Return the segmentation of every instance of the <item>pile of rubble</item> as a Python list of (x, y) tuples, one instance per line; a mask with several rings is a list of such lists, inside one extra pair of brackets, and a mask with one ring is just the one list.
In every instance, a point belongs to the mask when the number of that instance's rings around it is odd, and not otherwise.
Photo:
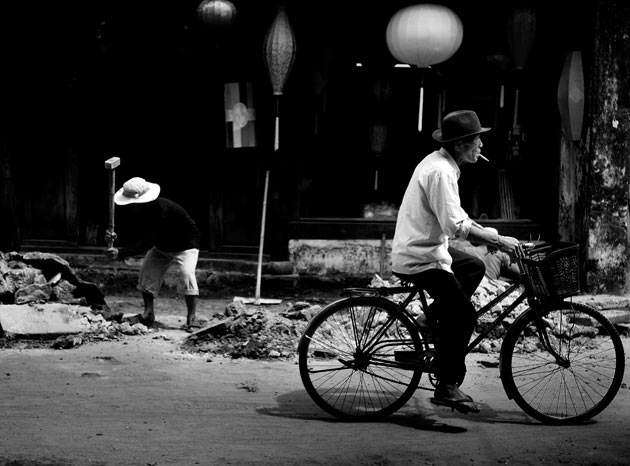
[(107, 304), (101, 291), (95, 284), (81, 280), (75, 275), (68, 262), (53, 254), (37, 252), (20, 253), (16, 252), (0, 253), (0, 345), (8, 346), (17, 337), (39, 340), (42, 344), (51, 345), (55, 348), (66, 348), (78, 345), (89, 339), (104, 340), (118, 338), (123, 335), (145, 334), (149, 330), (140, 323), (132, 326), (127, 322), (122, 322), (122, 313), (112, 311)]
[[(36, 252), (28, 253), (0, 253), (0, 346), (8, 346), (11, 340), (21, 335), (42, 336), (42, 342), (55, 348), (71, 348), (87, 341), (120, 339), (125, 336), (143, 334), (154, 331), (139, 323), (133, 324), (123, 319), (123, 313), (111, 311), (97, 285), (80, 280), (66, 261), (53, 254)], [(282, 307), (267, 308), (263, 305), (249, 306), (237, 300), (228, 305), (223, 313), (215, 315), (209, 324), (189, 335), (182, 345), (182, 350), (239, 358), (262, 359), (287, 358), (295, 356), (299, 339), (311, 318), (321, 310), (321, 306), (304, 301), (289, 302)], [(478, 307), (490, 301), (505, 290), (508, 282), (484, 279), (473, 297), (474, 304)], [(501, 326), (492, 332), (491, 337), (480, 344), (475, 351), (488, 352), (497, 351), (506, 328)], [(477, 331), (484, 329), (504, 309), (499, 305), (479, 319)], [(400, 285), (396, 278), (385, 280), (375, 275), (369, 287), (387, 287)], [(410, 311), (416, 315), (422, 311), (417, 301), (410, 304)], [(514, 313), (522, 311), (523, 303)], [(508, 316), (504, 324), (512, 322)], [(401, 297), (393, 295), (394, 300)]]
[[(190, 335), (183, 345), (185, 351), (240, 358), (261, 359), (295, 357), (299, 339), (311, 318), (321, 310), (321, 305), (312, 305), (305, 301), (297, 302), (289, 302), (283, 310), (275, 311), (267, 309), (263, 306), (247, 306), (241, 302), (237, 301), (228, 305), (224, 313), (215, 315), (210, 323), (202, 329)], [(505, 291), (509, 283), (499, 280), (484, 279), (473, 297), (474, 304), (479, 307)], [(488, 353), (498, 351), (506, 327), (500, 326), (491, 333), (490, 337), (480, 344), (474, 351)], [(504, 308), (500, 304), (479, 319), (477, 332), (488, 326)], [(384, 280), (376, 274), (369, 287), (391, 287), (401, 285), (396, 279)], [(416, 316), (421, 312), (420, 300), (410, 303), (410, 310)], [(512, 314), (517, 314), (522, 311), (525, 304), (520, 304)], [(394, 301), (405, 297), (392, 295)], [(509, 316), (504, 323), (513, 321)]]
[(183, 346), (184, 350), (238, 358), (261, 359), (289, 358), (296, 354), (299, 339), (311, 318), (321, 310), (321, 306), (303, 302), (287, 303), (286, 308), (278, 312), (261, 306), (248, 307), (241, 301), (237, 300), (227, 306), (224, 314), (215, 315), (213, 320), (206, 326), (198, 331), (191, 334)]

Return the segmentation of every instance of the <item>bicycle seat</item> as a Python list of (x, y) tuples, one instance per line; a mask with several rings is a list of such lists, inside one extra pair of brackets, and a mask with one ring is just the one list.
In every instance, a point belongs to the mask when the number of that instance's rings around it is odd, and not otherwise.
[(400, 281), (400, 286), (405, 287), (417, 287), (422, 288), (421, 284), (416, 282), (412, 282), (407, 275), (401, 274), (394, 272), (392, 272), (393, 275), (397, 277)]

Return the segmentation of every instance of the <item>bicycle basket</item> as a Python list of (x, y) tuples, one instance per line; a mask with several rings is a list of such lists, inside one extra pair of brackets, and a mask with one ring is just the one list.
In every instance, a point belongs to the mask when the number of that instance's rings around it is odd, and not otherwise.
[(533, 250), (522, 262), (532, 290), (535, 295), (542, 298), (562, 298), (579, 293), (579, 273), (578, 244), (563, 242)]

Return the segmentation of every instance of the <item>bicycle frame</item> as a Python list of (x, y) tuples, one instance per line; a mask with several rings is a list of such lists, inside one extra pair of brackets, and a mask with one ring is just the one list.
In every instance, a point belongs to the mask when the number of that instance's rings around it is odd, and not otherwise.
[[(527, 273), (519, 256), (517, 261), (521, 274), (518, 280), (512, 284), (503, 292), (477, 310), (475, 315), (479, 318), (504, 301), (521, 287), (523, 291), (493, 320), (487, 328), (468, 344), (466, 351), (467, 355), (477, 346), (510, 314), (523, 302), (527, 299), (531, 308), (537, 308), (537, 303), (527, 277)], [(350, 294), (354, 291), (364, 295), (373, 294), (383, 297), (399, 294), (408, 294), (405, 298), (396, 304), (402, 313), (406, 315), (420, 334), (421, 327), (407, 309), (408, 305), (418, 296), (421, 302), (423, 311), (427, 314), (429, 309), (423, 286), (414, 284), (410, 286), (383, 287), (373, 288), (353, 288), (345, 290)], [(547, 351), (555, 357), (558, 362), (562, 364), (563, 359), (553, 348), (549, 343), (544, 326), (537, 318), (536, 321), (539, 338)], [(433, 319), (428, 315), (429, 320)]]
[[(372, 293), (384, 297), (396, 294), (407, 294), (406, 298), (397, 304), (400, 312), (406, 315), (413, 323), (417, 330), (421, 329), (414, 317), (407, 309), (407, 306), (418, 296), (421, 302), (423, 310), (426, 312), (428, 308), (428, 304), (425, 297), (423, 287), (414, 285), (406, 287), (386, 287), (358, 289), (356, 288), (347, 290), (350, 294), (354, 291), (364, 294)], [(513, 300), (511, 304), (496, 317), (485, 331), (477, 336), (474, 340), (470, 342), (467, 348), (467, 353), (471, 352), (474, 348), (490, 334), (510, 313), (528, 297), (527, 289), (524, 289), (518, 297)], [(523, 280), (519, 280), (511, 285), (502, 293), (476, 311), (477, 318), (483, 316), (498, 304), (502, 302), (515, 291), (523, 286)]]
[[(492, 322), (490, 326), (482, 333), (477, 336), (474, 340), (470, 342), (467, 348), (467, 353), (469, 353), (491, 332), (519, 305), (528, 297), (527, 290), (523, 290), (521, 294), (504, 310)], [(518, 281), (510, 286), (502, 293), (491, 301), (480, 308), (477, 312), (477, 318), (481, 317), (498, 304), (504, 301), (511, 294), (522, 286), (522, 281)]]

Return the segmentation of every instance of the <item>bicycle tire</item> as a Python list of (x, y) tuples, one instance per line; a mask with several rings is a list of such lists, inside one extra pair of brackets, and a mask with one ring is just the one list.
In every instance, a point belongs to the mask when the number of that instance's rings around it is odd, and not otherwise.
[(363, 296), (346, 298), (332, 303), (317, 314), (305, 329), (298, 346), (300, 376), (307, 393), (318, 406), (331, 415), (346, 420), (371, 420), (383, 418), (398, 410), (411, 398), (419, 384), (422, 371), (400, 363), (398, 356), (413, 351), (416, 355), (424, 346), (414, 324), (398, 308), (394, 303), (384, 298)]
[[(553, 303), (541, 303), (539, 308), (530, 308), (517, 318), (506, 334), (500, 353), (500, 368), (501, 378), (506, 394), (526, 413), (544, 424), (578, 424), (590, 419), (603, 411), (615, 397), (621, 385), (625, 366), (625, 357), (622, 341), (616, 329), (604, 315), (587, 305), (562, 301)], [(552, 347), (563, 359), (558, 359), (544, 348), (536, 328), (537, 319), (541, 323)]]

